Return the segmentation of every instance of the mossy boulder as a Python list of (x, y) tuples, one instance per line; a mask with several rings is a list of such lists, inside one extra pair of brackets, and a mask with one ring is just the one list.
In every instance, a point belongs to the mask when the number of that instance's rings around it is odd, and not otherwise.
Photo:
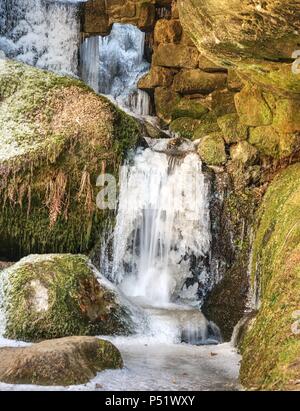
[(197, 127), (193, 135), (193, 140), (197, 140), (212, 133), (220, 131), (220, 128), (217, 121), (217, 117), (213, 112), (209, 112), (201, 118), (201, 121)]
[(234, 0), (185, 0), (178, 3), (180, 19), (184, 29), (191, 37), (200, 52), (217, 64), (232, 68), (237, 68), (239, 73), (246, 79), (251, 79), (261, 85), (266, 86), (274, 92), (288, 93), (292, 95), (299, 94), (300, 86), (299, 77), (292, 72), (292, 53), (299, 48), (300, 10), (298, 2), (291, 0), (264, 0), (263, 2)]
[(230, 154), (233, 161), (241, 162), (242, 163), (246, 165), (249, 165), (254, 164), (258, 157), (258, 150), (253, 146), (246, 141), (242, 141), (237, 144), (231, 146), (230, 149)]
[(180, 117), (189, 117), (195, 119), (199, 119), (203, 117), (203, 116), (209, 112), (208, 108), (203, 105), (202, 102), (197, 99), (182, 98), (176, 106), (172, 112), (172, 116), (173, 120), (174, 120)]
[(289, 99), (284, 99), (278, 100), (276, 104), (276, 108), (273, 125), (275, 128), (284, 133), (300, 132), (300, 98), (295, 100)]
[(125, 335), (132, 332), (134, 327), (129, 309), (122, 303), (122, 298), (111, 283), (104, 279), (89, 262), (87, 257), (81, 255), (59, 254), (57, 255), (33, 255), (25, 258), (11, 267), (2, 272), (4, 284), (1, 300), (1, 304), (5, 319), (5, 334), (7, 338), (29, 341), (34, 341), (78, 335)]
[(198, 152), (203, 162), (209, 165), (216, 166), (225, 164), (227, 159), (225, 148), (225, 143), (222, 135), (219, 131), (208, 135), (202, 138), (199, 144)]
[(63, 77), (16, 62), (5, 60), (0, 60), (0, 200), (0, 255), (12, 260), (31, 253), (58, 252), (86, 252), (92, 248), (101, 231), (102, 223), (108, 216), (108, 212), (96, 208), (96, 197), (99, 190), (96, 186), (96, 181), (99, 174), (104, 171), (117, 175), (118, 168), (127, 149), (135, 146), (140, 134), (140, 128), (137, 122), (111, 104), (107, 99), (97, 95), (83, 83), (75, 79)]
[(239, 116), (233, 113), (234, 114), (228, 114), (224, 116), (218, 118), (218, 124), (223, 133), (226, 143), (229, 144), (236, 143), (243, 140), (246, 140), (248, 136), (248, 127), (240, 123)]
[(189, 94), (208, 94), (214, 91), (214, 90), (222, 88), (226, 86), (226, 82), (227, 76), (225, 73), (208, 73), (198, 69), (193, 69), (189, 70), (183, 70), (174, 76), (173, 89), (177, 92), (184, 95)]
[(299, 145), (300, 141), (296, 134), (288, 133), (282, 133), (272, 126), (268, 126), (262, 127), (251, 128), (250, 131), (249, 143), (256, 147), (262, 156), (268, 156), (279, 159), (290, 156)]
[(172, 120), (172, 113), (177, 104), (180, 102), (181, 98), (179, 94), (174, 92), (172, 89), (165, 87), (159, 87), (155, 89), (155, 103), (156, 113), (158, 117), (162, 119), (166, 123), (170, 123)]
[(241, 123), (247, 126), (264, 126), (271, 125), (273, 120), (272, 112), (263, 95), (260, 89), (256, 86), (248, 84), (243, 88), (241, 92), (236, 94), (235, 97), (236, 110), (240, 118)]
[(241, 382), (247, 387), (272, 390), (299, 390), (300, 368), (299, 308), (300, 304), (300, 226), (299, 222), (300, 208), (300, 163), (289, 167), (279, 174), (271, 184), (258, 211), (256, 218), (257, 224), (253, 247), (252, 270), (252, 285), (254, 289), (254, 295), (258, 295), (260, 300), (260, 308), (254, 324), (244, 338), (241, 349), (243, 356), (241, 367)]
[(50, 340), (41, 342), (28, 347), (11, 348), (11, 347), (0, 348), (0, 381), (11, 384), (31, 384), (49, 386), (64, 386), (82, 384), (89, 382), (97, 373), (107, 369), (118, 369), (123, 367), (123, 361), (120, 353), (116, 347), (108, 341), (98, 339), (94, 337), (70, 337), (66, 338)]
[(171, 122), (170, 126), (170, 130), (171, 132), (176, 134), (181, 137), (189, 139), (192, 139), (195, 131), (200, 125), (201, 127), (201, 120), (196, 119), (188, 117), (181, 117)]

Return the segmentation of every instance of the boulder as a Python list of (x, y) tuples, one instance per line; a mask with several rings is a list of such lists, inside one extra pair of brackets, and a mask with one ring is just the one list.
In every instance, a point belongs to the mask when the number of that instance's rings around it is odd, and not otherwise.
[(118, 109), (105, 98), (97, 95), (83, 83), (75, 79), (64, 77), (19, 63), (7, 60), (0, 60), (0, 239), (0, 258), (16, 260), (31, 253), (86, 252), (92, 248), (99, 237), (104, 222), (109, 216), (109, 211), (97, 209), (96, 200), (99, 189), (96, 185), (98, 175), (105, 171), (115, 175), (126, 151), (136, 145), (140, 135), (139, 123)]
[(195, 131), (201, 124), (201, 120), (196, 119), (189, 117), (181, 117), (171, 122), (170, 126), (170, 130), (171, 132), (176, 134), (181, 137), (189, 139), (192, 139)]
[(193, 69), (191, 70), (183, 70), (178, 73), (174, 78), (173, 88), (177, 92), (184, 94), (208, 94), (219, 88), (225, 87), (226, 83), (226, 73), (210, 73), (204, 72), (198, 69)]
[(181, 23), (196, 45), (199, 51), (217, 64), (238, 69), (239, 73), (245, 77), (275, 92), (283, 92), (292, 95), (299, 94), (300, 90), (299, 76), (292, 73), (292, 56), (294, 51), (299, 49), (300, 11), (299, 2), (292, 0), (269, 0), (259, 1), (223, 0), (186, 0), (178, 2)]
[(184, 45), (178, 44), (165, 44), (161, 43), (155, 48), (153, 56), (153, 60), (152, 64), (155, 66), (158, 66), (174, 68), (196, 68), (198, 64), (198, 60), (199, 54), (195, 47), (189, 47)]
[(258, 156), (258, 150), (253, 146), (246, 141), (242, 141), (237, 144), (230, 147), (230, 154), (233, 161), (236, 161), (241, 162), (246, 165), (251, 165), (251, 164), (255, 163), (256, 160)]
[(87, 383), (99, 372), (108, 369), (117, 369), (123, 367), (123, 361), (120, 353), (116, 347), (108, 341), (102, 340), (92, 337), (77, 336), (59, 339), (47, 340), (27, 347), (17, 348), (5, 347), (0, 349), (0, 381), (11, 384), (31, 384), (49, 386), (65, 386), (83, 384)]
[(251, 283), (253, 288), (252, 293), (256, 298), (256, 303), (260, 307), (254, 324), (243, 339), (240, 345), (243, 356), (241, 366), (241, 382), (245, 387), (260, 390), (299, 390), (300, 370), (299, 362), (300, 344), (299, 334), (300, 280), (300, 227), (299, 223), (300, 203), (300, 164), (298, 163), (287, 168), (278, 174), (269, 187), (255, 218), (256, 223), (251, 265)]
[(227, 114), (227, 115), (220, 117), (219, 117), (217, 121), (219, 126), (223, 133), (226, 143), (229, 144), (235, 143), (242, 140), (246, 140), (248, 136), (248, 127), (240, 123), (239, 116), (236, 114)]
[(177, 104), (179, 103), (181, 98), (179, 94), (172, 91), (172, 89), (165, 87), (159, 87), (155, 89), (155, 102), (156, 112), (157, 116), (163, 120), (167, 123), (170, 123), (172, 119), (172, 113)]
[(208, 165), (217, 166), (225, 164), (227, 159), (224, 140), (222, 135), (219, 131), (208, 135), (201, 139), (200, 144), (199, 142), (198, 152), (203, 162)]
[(281, 99), (276, 102), (276, 108), (274, 118), (273, 126), (280, 131), (284, 133), (289, 133), (300, 132), (300, 98), (295, 100), (289, 99)]
[(193, 135), (193, 140), (197, 140), (208, 135), (209, 134), (220, 131), (220, 128), (217, 122), (217, 118), (213, 112), (209, 112), (201, 118), (201, 120), (198, 125)]
[(236, 110), (240, 118), (241, 123), (248, 126), (264, 126), (271, 125), (273, 120), (272, 112), (268, 104), (262, 94), (261, 90), (255, 86), (249, 85), (249, 84), (243, 88), (241, 92), (236, 94), (235, 97)]
[(159, 19), (156, 24), (155, 26), (154, 35), (154, 41), (157, 43), (176, 43), (180, 42), (182, 34), (182, 27), (179, 20), (178, 20)]
[(120, 296), (112, 284), (103, 277), (89, 262), (87, 257), (81, 255), (60, 254), (56, 255), (34, 255), (26, 257), (1, 273), (4, 283), (1, 303), (5, 318), (5, 329), (4, 334), (8, 338), (32, 342), (32, 341), (78, 335), (123, 335), (130, 334), (134, 329), (130, 308), (126, 304), (124, 298)]
[(160, 67), (152, 66), (150, 72), (148, 73), (140, 79), (138, 83), (138, 87), (143, 90), (150, 90), (157, 87), (167, 87), (171, 86), (173, 82), (173, 78), (176, 73), (176, 70), (169, 69), (164, 67)]
[(195, 119), (199, 119), (203, 117), (203, 116), (209, 112), (208, 108), (203, 105), (201, 99), (196, 99), (182, 98), (172, 111), (172, 118), (175, 119), (181, 117), (189, 117)]
[(287, 157), (291, 155), (299, 146), (300, 141), (298, 137), (294, 134), (288, 133), (282, 133), (280, 132), (272, 126), (267, 126), (265, 127), (261, 127), (251, 128), (250, 131), (249, 143), (256, 147), (262, 156), (268, 156), (279, 159)]

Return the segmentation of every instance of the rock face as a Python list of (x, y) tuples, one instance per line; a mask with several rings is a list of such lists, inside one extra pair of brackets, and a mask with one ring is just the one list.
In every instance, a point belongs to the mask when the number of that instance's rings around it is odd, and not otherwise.
[(108, 212), (96, 208), (96, 198), (100, 189), (96, 185), (98, 175), (105, 171), (115, 174), (124, 152), (136, 144), (140, 131), (137, 123), (102, 97), (98, 96), (80, 81), (45, 72), (19, 63), (0, 59), (0, 205), (0, 256), (14, 260), (31, 253), (58, 252), (85, 252), (91, 249), (100, 233), (103, 221), (108, 218)]
[(117, 348), (109, 342), (92, 337), (68, 337), (70, 338), (57, 339), (45, 341), (25, 348), (0, 348), (0, 381), (12, 384), (57, 385), (64, 386), (82, 384), (86, 383), (91, 379), (96, 376), (96, 373), (107, 369), (115, 369), (124, 367), (121, 355)]
[(61, 254), (57, 255), (39, 255), (27, 257), (1, 273), (5, 279), (4, 291), (2, 301), (6, 325), (4, 334), (8, 338), (29, 341), (33, 341), (77, 335), (126, 335), (132, 332), (134, 328), (129, 309), (124, 304), (113, 285), (101, 276), (96, 270), (89, 262), (87, 257), (79, 255)]
[(282, 390), (299, 389), (300, 369), (299, 357), (300, 353), (299, 325), (300, 313), (300, 230), (299, 222), (300, 202), (300, 164), (298, 163), (286, 169), (275, 178), (268, 190), (256, 217), (257, 224), (254, 242), (252, 266), (252, 284), (256, 298), (261, 302), (259, 311), (254, 324), (243, 339), (241, 350), (243, 355), (241, 370), (241, 380), (244, 385), (261, 389)]
[(179, 0), (178, 5), (181, 21), (184, 28), (193, 40), (200, 51), (218, 64), (235, 66), (241, 73), (273, 91), (277, 90), (289, 94), (299, 94), (300, 90), (299, 76), (293, 74), (291, 65), (293, 61), (292, 56), (294, 51), (299, 49), (300, 9), (299, 2), (291, 0), (266, 0), (262, 2), (241, 0)]

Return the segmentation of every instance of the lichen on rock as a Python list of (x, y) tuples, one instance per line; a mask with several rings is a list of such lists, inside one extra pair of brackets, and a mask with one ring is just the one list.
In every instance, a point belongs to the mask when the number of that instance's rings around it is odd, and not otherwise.
[(5, 337), (31, 342), (47, 339), (79, 335), (125, 335), (134, 332), (134, 326), (130, 310), (111, 283), (102, 277), (89, 262), (88, 258), (82, 255), (59, 254), (55, 255), (35, 255), (26, 257), (3, 272), (4, 282), (4, 291), (1, 303), (5, 319)]

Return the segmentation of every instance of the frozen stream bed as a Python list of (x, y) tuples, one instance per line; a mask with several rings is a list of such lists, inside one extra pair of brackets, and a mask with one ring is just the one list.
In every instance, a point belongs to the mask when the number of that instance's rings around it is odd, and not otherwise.
[[(165, 391), (216, 391), (220, 390), (233, 391), (240, 389), (238, 378), (240, 357), (229, 343), (211, 346), (194, 346), (183, 344), (163, 344), (151, 339), (142, 337), (120, 337), (116, 338), (109, 338), (121, 351), (126, 366), (121, 370), (110, 370), (100, 373), (86, 385), (63, 387), (46, 387), (27, 385), (12, 385), (0, 383), (0, 390), (18, 391), (23, 390), (71, 390), (90, 391), (94, 390), (107, 391), (152, 391), (156, 390)], [(13, 341), (0, 340), (0, 346), (16, 345)]]

